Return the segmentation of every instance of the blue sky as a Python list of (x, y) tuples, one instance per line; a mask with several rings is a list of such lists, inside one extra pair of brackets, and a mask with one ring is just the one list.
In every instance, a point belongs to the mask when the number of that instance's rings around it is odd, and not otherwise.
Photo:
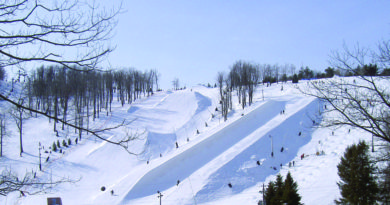
[(116, 49), (109, 57), (109, 64), (115, 68), (124, 67), (133, 67), (139, 70), (157, 69), (160, 73), (160, 86), (165, 89), (172, 88), (171, 81), (176, 77), (180, 80), (180, 84), (188, 87), (200, 83), (215, 83), (217, 71), (228, 71), (231, 65), (238, 60), (243, 60), (261, 64), (277, 64), (293, 63), (299, 70), (299, 66), (308, 66), (312, 69), (322, 71), (329, 65), (329, 56), (332, 50), (341, 49), (343, 42), (352, 47), (356, 42), (363, 46), (375, 48), (379, 40), (389, 39), (390, 35), (390, 1), (261, 1), (249, 0), (245, 1), (219, 0), (212, 1), (202, 0), (193, 1), (175, 0), (163, 1), (159, 0), (123, 0), (123, 7), (124, 13), (119, 16), (115, 37), (111, 40)]

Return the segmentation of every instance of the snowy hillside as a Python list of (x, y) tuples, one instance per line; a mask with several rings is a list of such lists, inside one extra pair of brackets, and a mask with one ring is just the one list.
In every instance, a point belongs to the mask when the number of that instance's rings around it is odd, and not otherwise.
[[(70, 128), (60, 131), (58, 138), (53, 130), (53, 122), (44, 117), (32, 118), (25, 121), (24, 140), (25, 153), (20, 157), (18, 150), (19, 142), (17, 129), (12, 119), (7, 122), (13, 136), (5, 138), (4, 157), (0, 158), (1, 169), (12, 169), (22, 176), (27, 172), (37, 172), (37, 179), (45, 181), (54, 181), (65, 177), (78, 182), (72, 183), (63, 183), (43, 193), (21, 197), (19, 193), (12, 193), (6, 197), (0, 196), (0, 204), (46, 204), (46, 197), (61, 197), (63, 204), (159, 204), (158, 191), (162, 193), (162, 204), (250, 204), (256, 204), (261, 199), (260, 188), (281, 173), (284, 177), (289, 170), (298, 184), (303, 204), (333, 204), (333, 200), (339, 197), (337, 167), (340, 158), (347, 146), (362, 139), (371, 140), (370, 136), (348, 127), (342, 127), (336, 130), (316, 127), (325, 116), (321, 115), (324, 105), (315, 98), (302, 95), (291, 83), (258, 87), (252, 105), (243, 110), (237, 101), (237, 97), (233, 96), (233, 108), (226, 123), (215, 108), (219, 106), (218, 89), (199, 86), (179, 91), (163, 91), (136, 101), (132, 104), (123, 106), (118, 102), (113, 103), (113, 112), (107, 116), (103, 113), (91, 126), (99, 127), (114, 125), (125, 119), (133, 122), (125, 128), (108, 131), (106, 135), (112, 139), (128, 134), (140, 134), (140, 138), (129, 144), (129, 150), (142, 154), (137, 156), (131, 155), (122, 148), (85, 134), (80, 142), (63, 149), (64, 153), (54, 152), (43, 153), (43, 172), (38, 171), (38, 146), (39, 142), (48, 150), (54, 141), (66, 139), (75, 139), (78, 135)], [(304, 86), (307, 82), (301, 81), (299, 85)], [(301, 160), (302, 153), (307, 157)], [(295, 166), (288, 167), (293, 161)], [(103, 185), (107, 190), (101, 191)]]

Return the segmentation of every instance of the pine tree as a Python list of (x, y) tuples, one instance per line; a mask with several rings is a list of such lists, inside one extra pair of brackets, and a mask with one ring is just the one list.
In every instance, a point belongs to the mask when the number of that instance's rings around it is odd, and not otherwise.
[(57, 147), (55, 142), (53, 142), (52, 149), (55, 153), (57, 151)]
[(264, 196), (265, 200), (264, 198), (266, 204), (268, 205), (272, 205), (272, 200), (276, 195), (276, 190), (275, 183), (272, 181), (270, 181), (268, 185), (264, 195), (266, 196)]
[(388, 161), (386, 166), (385, 167), (381, 169), (381, 180), (379, 181), (380, 197), (380, 201), (384, 204), (390, 204), (390, 162)]
[(59, 140), (57, 140), (57, 147), (60, 148), (61, 146)]
[(335, 200), (336, 204), (357, 204), (361, 205), (370, 204), (375, 204), (378, 192), (378, 188), (374, 174), (375, 168), (369, 157), (368, 152), (368, 147), (363, 140), (358, 145), (354, 145), (347, 147), (346, 151), (343, 157), (341, 157), (341, 162), (337, 165), (338, 170), (338, 174), (341, 180), (337, 183), (341, 192), (341, 196), (342, 196), (339, 200)]
[(282, 200), (285, 203), (289, 205), (300, 205), (301, 196), (298, 193), (298, 186), (296, 182), (293, 179), (290, 173), (289, 171), (284, 182), (284, 188)]
[(275, 184), (276, 189), (276, 193), (274, 199), (270, 201), (274, 203), (272, 204), (281, 204), (284, 190), (284, 184), (283, 177), (279, 174), (278, 173)]
[(292, 79), (292, 83), (298, 83), (298, 76), (295, 74), (294, 74)]
[(62, 142), (62, 146), (65, 147), (67, 147), (67, 142), (66, 144), (65, 138)]

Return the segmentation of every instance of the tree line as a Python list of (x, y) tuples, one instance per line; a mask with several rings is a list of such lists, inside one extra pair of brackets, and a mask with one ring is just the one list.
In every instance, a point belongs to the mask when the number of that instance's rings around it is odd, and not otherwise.
[[(108, 115), (112, 110), (112, 103), (114, 99), (114, 93), (116, 93), (116, 100), (120, 102), (123, 107), (125, 103), (130, 104), (141, 97), (152, 95), (158, 88), (159, 73), (155, 70), (145, 71), (144, 72), (133, 69), (123, 69), (115, 71), (90, 71), (80, 72), (76, 69), (72, 69), (62, 66), (41, 66), (31, 72), (25, 79), (17, 101), (21, 105), (31, 109), (36, 110), (49, 116), (49, 120), (54, 120), (53, 126), (53, 130), (58, 136), (57, 123), (61, 120), (62, 124), (61, 129), (64, 130), (66, 125), (70, 122), (74, 125), (75, 130), (81, 140), (83, 130), (88, 132), (90, 119), (95, 120), (103, 111)], [(8, 113), (16, 123), (20, 136), (20, 154), (23, 154), (23, 121), (37, 112), (28, 111), (17, 106)], [(4, 136), (5, 125), (2, 120), (1, 129), (1, 137)], [(1, 145), (3, 144), (1, 139)]]
[[(155, 70), (146, 71), (144, 72), (133, 69), (123, 69), (115, 71), (108, 71), (102, 72), (96, 71), (80, 72), (76, 70), (58, 66), (42, 66), (31, 72), (26, 83), (26, 96), (28, 96), (28, 107), (43, 111), (57, 118), (61, 115), (64, 122), (68, 120), (68, 116), (69, 102), (75, 107), (74, 118), (74, 122), (78, 125), (83, 126), (84, 121), (88, 122), (91, 116), (93, 120), (99, 117), (100, 112), (105, 111), (107, 115), (111, 111), (112, 103), (114, 99), (114, 93), (117, 93), (117, 101), (121, 102), (122, 107), (126, 103), (130, 104), (142, 96), (151, 96), (158, 88), (159, 73)], [(54, 130), (56, 130), (56, 123), (54, 123)], [(61, 128), (64, 129), (64, 123)], [(88, 118), (85, 121), (84, 117)]]

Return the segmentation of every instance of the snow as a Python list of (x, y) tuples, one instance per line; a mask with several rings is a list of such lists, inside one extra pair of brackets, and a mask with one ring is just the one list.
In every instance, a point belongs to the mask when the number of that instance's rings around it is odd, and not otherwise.
[[(219, 106), (218, 89), (199, 86), (179, 91), (162, 91), (123, 106), (118, 102), (113, 103), (113, 113), (107, 116), (105, 112), (100, 113), (100, 118), (90, 122), (90, 127), (105, 127), (120, 123), (125, 119), (133, 122), (124, 128), (109, 131), (104, 135), (110, 139), (118, 139), (125, 134), (140, 134), (140, 139), (129, 144), (130, 151), (143, 154), (134, 157), (122, 148), (85, 134), (78, 145), (74, 145), (74, 139), (79, 135), (72, 129), (61, 130), (58, 138), (53, 130), (53, 122), (44, 117), (32, 118), (25, 121), (23, 142), (25, 153), (19, 157), (19, 137), (15, 124), (10, 118), (7, 123), (13, 134), (5, 139), (4, 156), (0, 158), (1, 170), (12, 169), (22, 176), (26, 172), (37, 172), (38, 179), (42, 181), (58, 180), (65, 177), (77, 181), (73, 183), (65, 183), (39, 194), (20, 197), (18, 193), (13, 193), (5, 197), (0, 196), (0, 204), (45, 204), (47, 197), (61, 197), (64, 204), (158, 204), (157, 191), (161, 191), (163, 204), (238, 204), (244, 202), (248, 204), (256, 204), (261, 198), (259, 190), (279, 173), (285, 176), (289, 170), (298, 184), (303, 204), (333, 204), (333, 200), (339, 197), (337, 165), (347, 146), (362, 139), (367, 140), (372, 139), (367, 134), (347, 127), (342, 127), (336, 130), (314, 126), (319, 124), (324, 117), (333, 117), (332, 113), (321, 115), (323, 104), (315, 98), (302, 95), (292, 83), (285, 84), (277, 84), (267, 87), (260, 85), (255, 94), (254, 103), (243, 110), (237, 101), (237, 97), (233, 95), (234, 105), (226, 123), (215, 108)], [(38, 145), (40, 141), (47, 151), (54, 141), (61, 140), (71, 138), (73, 144), (68, 148), (63, 148), (66, 154), (54, 153), (43, 153), (43, 171), (38, 171)], [(303, 153), (307, 156), (302, 161), (300, 157)], [(106, 191), (100, 191), (101, 186), (106, 186)], [(294, 161), (295, 166), (289, 167), (289, 163)], [(315, 155), (323, 150), (325, 154)], [(303, 86), (307, 83), (303, 81), (299, 84)], [(228, 188), (228, 183), (232, 183), (232, 188)], [(49, 155), (49, 162), (44, 162)], [(274, 155), (271, 157), (272, 146)], [(112, 196), (110, 190), (115, 190)], [(264, 101), (262, 94), (264, 90)]]

